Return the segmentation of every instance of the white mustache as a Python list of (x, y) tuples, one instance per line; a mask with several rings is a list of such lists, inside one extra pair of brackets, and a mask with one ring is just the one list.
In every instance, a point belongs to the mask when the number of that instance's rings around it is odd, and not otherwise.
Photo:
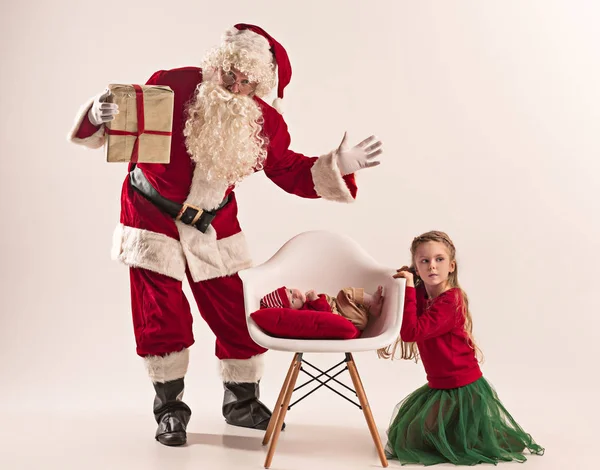
[(208, 100), (219, 101), (224, 104), (232, 116), (240, 115), (245, 105), (251, 98), (233, 93), (221, 86), (217, 86), (209, 90), (204, 90), (204, 95)]
[(220, 87), (215, 87), (214, 89), (209, 92), (209, 96), (214, 97), (222, 101), (224, 101), (228, 102), (235, 98), (236, 97), (235, 95), (224, 88), (219, 86)]

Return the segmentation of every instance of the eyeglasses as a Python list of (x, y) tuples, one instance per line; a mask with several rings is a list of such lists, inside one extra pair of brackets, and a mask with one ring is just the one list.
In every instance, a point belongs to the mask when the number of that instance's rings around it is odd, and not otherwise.
[(237, 75), (232, 71), (221, 71), (221, 78), (224, 85), (230, 87), (237, 83), (239, 88), (240, 92), (247, 93), (253, 91), (256, 87), (256, 83), (251, 82), (247, 79), (243, 79), (239, 81)]

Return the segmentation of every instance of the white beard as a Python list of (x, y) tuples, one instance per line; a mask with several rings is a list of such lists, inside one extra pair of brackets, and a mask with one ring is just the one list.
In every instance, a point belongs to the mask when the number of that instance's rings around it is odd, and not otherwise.
[(261, 169), (267, 154), (267, 141), (261, 134), (263, 121), (262, 112), (257, 104), (251, 97), (232, 94), (216, 83), (208, 81), (198, 85), (195, 98), (188, 107), (188, 118), (185, 124), (184, 133), (187, 150), (196, 165), (195, 173), (199, 172), (207, 182), (223, 183), (234, 185), (255, 171)]

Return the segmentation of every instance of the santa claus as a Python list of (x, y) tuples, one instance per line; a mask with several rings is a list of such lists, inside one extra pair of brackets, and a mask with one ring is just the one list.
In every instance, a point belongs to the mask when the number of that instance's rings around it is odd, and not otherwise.
[[(337, 149), (318, 157), (308, 157), (288, 149), (290, 138), (285, 121), (277, 110), (262, 100), (278, 83), (278, 99), (283, 98), (283, 92), (291, 77), (291, 68), (285, 49), (261, 28), (246, 24), (239, 24), (225, 33), (221, 46), (208, 53), (201, 68), (191, 67), (157, 71), (146, 84), (169, 86), (174, 92), (174, 112), (170, 164), (131, 163), (122, 188), (120, 224), (115, 232), (113, 250), (114, 257), (129, 266), (133, 322), (138, 355), (144, 358), (155, 391), (154, 412), (157, 423), (156, 439), (164, 445), (183, 445), (186, 441), (186, 427), (192, 411), (182, 400), (190, 347), (194, 343), (190, 306), (182, 290), (182, 281), (187, 279), (201, 315), (216, 336), (216, 355), (219, 360), (225, 393), (222, 409), (226, 421), (233, 425), (265, 430), (272, 412), (259, 401), (259, 384), (263, 371), (263, 348), (253, 342), (247, 330), (241, 281), (236, 272), (252, 265), (244, 236), (237, 219), (235, 185), (254, 172), (263, 170), (270, 180), (287, 192), (306, 198), (322, 198), (342, 202), (352, 202), (356, 194), (355, 171), (377, 165), (382, 144), (372, 136), (354, 147), (347, 146), (345, 137)], [(106, 123), (118, 112), (116, 104), (105, 102), (109, 92), (104, 92), (84, 106), (70, 135), (70, 141), (92, 148), (100, 148), (105, 142)]]

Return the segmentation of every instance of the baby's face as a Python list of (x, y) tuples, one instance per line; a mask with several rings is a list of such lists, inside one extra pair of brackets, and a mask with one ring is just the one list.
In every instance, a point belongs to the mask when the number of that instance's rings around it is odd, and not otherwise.
[(298, 289), (292, 288), (287, 288), (286, 291), (290, 305), (290, 309), (301, 309), (306, 301), (305, 294)]

